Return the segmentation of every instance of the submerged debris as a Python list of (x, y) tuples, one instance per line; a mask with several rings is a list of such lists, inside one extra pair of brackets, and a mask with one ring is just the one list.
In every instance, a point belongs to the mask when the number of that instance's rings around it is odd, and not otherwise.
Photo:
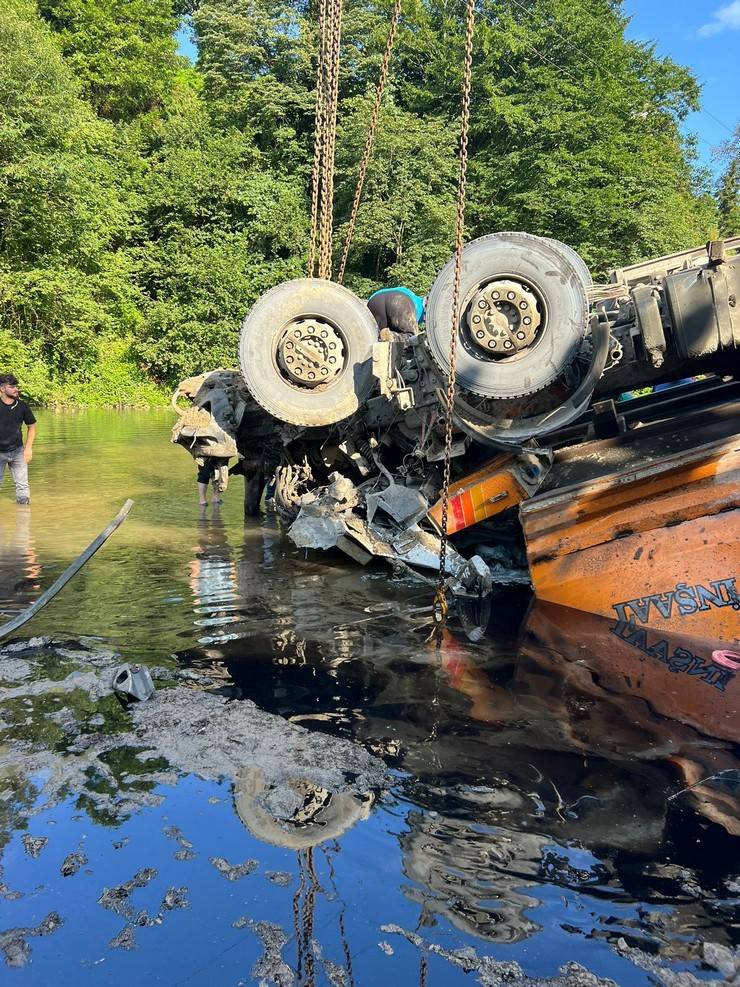
[(108, 947), (112, 949), (119, 948), (130, 950), (136, 948), (136, 944), (133, 927), (127, 924), (118, 934), (109, 941)]
[(189, 907), (189, 903), (187, 899), (188, 887), (171, 887), (167, 889), (160, 906), (161, 911), (170, 911)]
[(64, 877), (73, 876), (84, 866), (88, 863), (88, 859), (84, 853), (80, 852), (70, 852), (61, 865), (60, 872)]
[(279, 887), (288, 887), (292, 882), (292, 876), (289, 872), (269, 871), (264, 875), (271, 883)]
[(99, 905), (125, 918), (131, 918), (135, 912), (129, 902), (129, 898), (135, 889), (142, 888), (149, 884), (157, 875), (157, 871), (152, 868), (143, 868), (136, 873), (132, 879), (110, 889), (106, 888), (98, 900)]
[(57, 912), (50, 912), (37, 927), (21, 927), (0, 931), (0, 950), (3, 954), (7, 966), (14, 967), (23, 967), (28, 960), (31, 951), (28, 939), (32, 937), (46, 936), (54, 932), (61, 925), (63, 921)]
[(259, 937), (265, 950), (252, 969), (251, 975), (254, 980), (264, 984), (272, 984), (276, 987), (291, 987), (295, 982), (295, 976), (293, 971), (283, 958), (282, 952), (288, 942), (288, 937), (279, 925), (265, 921), (257, 922), (249, 918), (242, 916), (233, 923), (234, 929), (249, 928)]
[(48, 842), (48, 838), (44, 837), (34, 837), (27, 834), (22, 837), (23, 845), (27, 854), (33, 858), (38, 858), (42, 850), (44, 849)]
[(175, 841), (180, 844), (180, 849), (174, 853), (174, 859), (181, 861), (185, 861), (195, 859), (196, 854), (193, 850), (193, 844), (185, 838), (181, 831), (178, 827), (173, 825), (165, 828), (162, 832), (166, 837)]
[(225, 858), (214, 856), (209, 859), (211, 864), (226, 878), (231, 881), (235, 881), (249, 875), (259, 866), (259, 862), (253, 859), (249, 859), (240, 864), (230, 864)]
[(489, 956), (481, 956), (471, 947), (454, 950), (448, 950), (435, 943), (429, 943), (416, 933), (405, 929), (395, 924), (381, 925), (381, 932), (400, 935), (422, 952), (439, 956), (466, 973), (478, 973), (477, 982), (484, 987), (617, 987), (614, 981), (596, 976), (577, 963), (571, 962), (561, 968), (557, 977), (544, 979), (528, 977), (517, 962), (510, 961), (498, 961)]

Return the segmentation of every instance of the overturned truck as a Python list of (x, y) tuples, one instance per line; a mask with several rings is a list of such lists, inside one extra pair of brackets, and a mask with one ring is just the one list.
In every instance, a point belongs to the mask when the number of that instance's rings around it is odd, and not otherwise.
[[(740, 255), (740, 237), (613, 271), (607, 284), (595, 284), (579, 254), (556, 240), (510, 231), (469, 242), (463, 254), (459, 317), (454, 320), (457, 354), (447, 570), (455, 593), (478, 595), (497, 583), (529, 583), (543, 599), (596, 613), (735, 640), (740, 602), (735, 581), (738, 555), (740, 436)], [(181, 382), (172, 401), (178, 416), (172, 436), (196, 458), (214, 457), (244, 475), (246, 513), (256, 512), (265, 485), (290, 538), (301, 548), (339, 550), (363, 565), (375, 558), (430, 574), (439, 566), (446, 385), (450, 373), (453, 259), (440, 272), (428, 294), (425, 331), (405, 342), (380, 336), (367, 305), (340, 284), (311, 278), (280, 284), (259, 299), (244, 321), (239, 344), (240, 371), (215, 370)]]

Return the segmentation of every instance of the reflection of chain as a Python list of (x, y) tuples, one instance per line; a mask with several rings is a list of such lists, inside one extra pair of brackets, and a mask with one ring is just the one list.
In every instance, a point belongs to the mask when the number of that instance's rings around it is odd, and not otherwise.
[(465, 48), (464, 74), (460, 142), (458, 194), (456, 222), (456, 245), (453, 284), (450, 338), (450, 365), (446, 396), (446, 407), (443, 486), (442, 493), (441, 532), (439, 560), (439, 576), (434, 605), (434, 621), (441, 625), (446, 622), (447, 608), (445, 589), (449, 495), (453, 430), (453, 417), (456, 369), (457, 336), (459, 323), (459, 308), (465, 216), (470, 98), (472, 70), (473, 37), (475, 0), (466, 0)]
[(376, 91), (375, 101), (371, 114), (366, 141), (358, 173), (358, 178), (344, 247), (337, 279), (341, 284), (344, 277), (350, 247), (354, 232), (366, 174), (373, 146), (382, 98), (386, 83), (391, 55), (400, 18), (402, 0), (395, 0), (387, 40)]

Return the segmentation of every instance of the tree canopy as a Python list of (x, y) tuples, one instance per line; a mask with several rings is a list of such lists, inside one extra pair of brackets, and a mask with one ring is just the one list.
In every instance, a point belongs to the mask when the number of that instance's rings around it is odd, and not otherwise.
[[(179, 377), (235, 361), (238, 327), (250, 304), (268, 287), (306, 271), (317, 35), (315, 3), (295, 0), (7, 0), (0, 11), (0, 364), (12, 363), (41, 398), (93, 388), (106, 379), (105, 393), (147, 393), (146, 382), (171, 386)], [(714, 195), (679, 124), (699, 103), (699, 86), (691, 73), (645, 44), (625, 39), (626, 18), (619, 0), (479, 0), (476, 28), (471, 127), (468, 236), (512, 228), (557, 237), (576, 248), (598, 276), (608, 267), (694, 245), (737, 224), (737, 152)], [(406, 0), (345, 281), (362, 296), (386, 284), (403, 283), (424, 293), (452, 250), (464, 4), (458, 0)], [(344, 0), (335, 210), (336, 254), (343, 243), (390, 15), (391, 0)], [(175, 33), (186, 25), (199, 53), (195, 65), (177, 53)]]

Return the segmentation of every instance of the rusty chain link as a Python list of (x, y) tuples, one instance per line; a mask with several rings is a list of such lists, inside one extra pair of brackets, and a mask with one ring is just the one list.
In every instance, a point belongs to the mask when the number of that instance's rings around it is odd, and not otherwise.
[(353, 237), (367, 171), (373, 148), (382, 99), (387, 81), (391, 55), (397, 32), (401, 14), (402, 0), (395, 0), (383, 58), (367, 135), (358, 173), (358, 178), (346, 237), (337, 278), (339, 283), (343, 282), (350, 248)]
[(470, 98), (471, 89), (475, 0), (466, 0), (464, 75), (459, 152), (459, 173), (455, 241), (455, 248), (450, 345), (450, 367), (446, 394), (445, 413), (444, 469), (443, 478), (440, 551), (439, 556), (439, 577), (433, 604), (433, 617), (435, 624), (442, 628), (446, 622), (448, 608), (445, 588), (449, 499), (456, 371), (457, 339), (460, 317), (459, 311), (463, 245), (464, 245)]
[(328, 0), (328, 13), (326, 34), (327, 46), (325, 61), (325, 131), (323, 137), (323, 159), (320, 216), (319, 227), (319, 277), (327, 280), (331, 280), (333, 243), (333, 210), (336, 133), (338, 102), (340, 50), (341, 42), (342, 0)]
[(318, 0), (318, 27), (319, 41), (316, 80), (314, 154), (311, 178), (311, 218), (308, 263), (308, 276), (331, 280), (333, 245), (333, 211), (336, 134), (338, 102), (342, 12), (342, 0)]
[(320, 182), (323, 163), (323, 155), (325, 128), (325, 110), (326, 102), (325, 79), (326, 52), (328, 13), (328, 0), (319, 0), (318, 13), (318, 44), (316, 82), (314, 152), (311, 182), (311, 213), (310, 242), (308, 264), (308, 276), (312, 278), (315, 276), (319, 231)]

